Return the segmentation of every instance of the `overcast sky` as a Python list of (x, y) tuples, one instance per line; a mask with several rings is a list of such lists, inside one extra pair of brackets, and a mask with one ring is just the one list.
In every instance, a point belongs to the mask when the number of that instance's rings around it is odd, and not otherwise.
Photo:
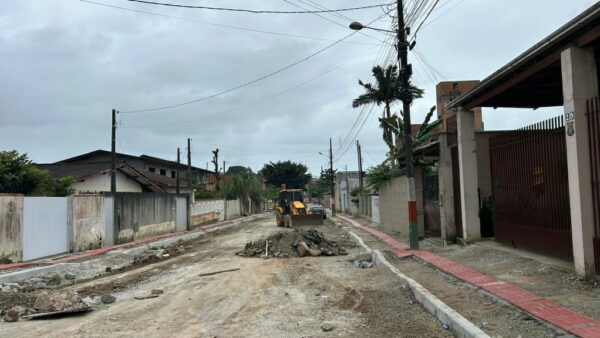
[[(99, 3), (158, 14), (141, 13), (73, 0), (0, 0), (0, 149), (26, 152), (36, 163), (52, 162), (97, 149), (110, 149), (110, 120), (113, 107), (123, 112), (173, 105), (218, 93), (272, 73), (306, 57), (351, 33), (347, 26), (350, 19), (366, 23), (382, 17), (371, 26), (389, 29), (391, 21), (379, 8), (340, 13), (348, 18), (324, 14), (317, 15), (252, 14), (152, 6), (121, 0), (98, 0)], [(211, 150), (219, 147), (221, 160), (259, 170), (267, 161), (288, 160), (304, 162), (315, 175), (329, 160), (317, 153), (327, 153), (329, 138), (333, 139), (336, 169), (357, 170), (355, 138), (361, 141), (365, 167), (377, 164), (384, 158), (386, 150), (376, 119), (383, 109), (376, 106), (362, 125), (361, 109), (352, 109), (351, 100), (362, 93), (357, 80), (369, 81), (371, 66), (393, 57), (382, 33), (364, 30), (365, 35), (357, 34), (295, 66), (243, 88), (203, 101), (170, 109), (119, 115), (117, 151), (135, 155), (146, 154), (175, 160), (177, 146), (185, 151), (187, 137), (192, 139), (193, 164), (203, 168), (212, 158)], [(413, 123), (421, 122), (428, 108), (435, 104), (435, 85), (437, 81), (483, 79), (594, 3), (590, 0), (442, 0), (417, 35), (417, 51), (427, 59), (421, 62), (415, 53), (408, 55), (415, 68), (414, 84), (427, 90), (425, 97), (414, 104)], [(562, 113), (562, 107), (540, 110), (484, 110), (485, 129), (512, 129)], [(211, 5), (265, 10), (304, 10), (293, 5), (310, 9), (308, 0), (228, 1), (168, 0), (172, 3)], [(373, 0), (312, 0), (330, 9), (385, 3)], [(271, 32), (275, 34), (228, 28), (218, 24)], [(359, 136), (348, 135), (358, 118)]]

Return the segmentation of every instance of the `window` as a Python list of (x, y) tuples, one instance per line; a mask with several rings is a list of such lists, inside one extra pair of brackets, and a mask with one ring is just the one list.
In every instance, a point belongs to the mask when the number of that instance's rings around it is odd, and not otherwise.
[(149, 166), (148, 171), (153, 173), (156, 172), (156, 168), (152, 167), (150, 167)]
[(176, 178), (176, 171), (173, 171), (172, 169), (171, 174), (171, 178)]
[(165, 176), (166, 176), (166, 169), (160, 169), (160, 175)]

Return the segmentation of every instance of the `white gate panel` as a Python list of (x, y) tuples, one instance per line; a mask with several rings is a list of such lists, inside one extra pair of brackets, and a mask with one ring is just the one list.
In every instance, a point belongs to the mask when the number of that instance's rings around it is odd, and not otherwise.
[(104, 197), (104, 218), (105, 240), (105, 245), (114, 245), (114, 197)]
[(26, 261), (48, 256), (64, 253), (69, 251), (68, 240), (68, 205), (66, 197), (25, 197), (23, 208), (23, 260)]
[(187, 199), (184, 197), (176, 197), (176, 230), (179, 231), (183, 231), (187, 229)]
[(380, 224), (380, 219), (379, 200), (379, 196), (372, 196), (371, 200), (372, 216), (371, 215), (372, 221), (373, 223)]

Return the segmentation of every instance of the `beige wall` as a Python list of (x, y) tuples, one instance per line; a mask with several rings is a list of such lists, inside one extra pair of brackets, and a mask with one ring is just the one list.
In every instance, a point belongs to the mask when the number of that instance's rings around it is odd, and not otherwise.
[[(110, 176), (108, 172), (104, 173), (100, 173), (89, 177), (82, 182), (76, 182), (71, 185), (76, 194), (81, 193), (97, 192), (110, 191)], [(117, 192), (142, 192), (142, 187), (135, 181), (117, 170)]]
[(7, 258), (15, 262), (22, 260), (23, 249), (22, 244), (22, 226), (23, 204), (23, 195), (4, 195), (0, 194), (0, 258)]
[(78, 196), (72, 196), (72, 212), (71, 216), (73, 233), (70, 245), (71, 249), (75, 252), (84, 251), (88, 249), (99, 248), (103, 246), (105, 241), (104, 202), (104, 197), (101, 195), (82, 195)]
[[(390, 182), (379, 187), (379, 207), (380, 227), (387, 231), (398, 235), (404, 240), (408, 242), (409, 234), (408, 211), (408, 198), (407, 181), (405, 176), (401, 176), (395, 178)], [(420, 236), (424, 235), (423, 200), (422, 193), (422, 177), (420, 167), (415, 167), (415, 178), (417, 205), (417, 217)]]

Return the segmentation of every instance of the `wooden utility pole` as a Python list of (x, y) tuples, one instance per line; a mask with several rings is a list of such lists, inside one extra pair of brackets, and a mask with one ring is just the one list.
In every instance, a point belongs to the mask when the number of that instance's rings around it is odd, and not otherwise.
[(418, 249), (419, 245), (418, 238), (417, 210), (416, 205), (416, 194), (414, 177), (413, 154), (412, 131), (411, 125), (410, 106), (413, 100), (413, 96), (410, 87), (410, 78), (412, 74), (412, 66), (408, 64), (408, 50), (409, 44), (407, 40), (407, 36), (410, 32), (408, 27), (405, 26), (403, 6), (403, 0), (397, 0), (398, 30), (398, 44), (397, 48), (398, 60), (400, 64), (399, 76), (402, 88), (401, 97), (403, 104), (404, 142), (405, 151), (406, 171), (408, 186), (409, 235), (410, 249)]
[(223, 161), (223, 180), (222, 185), (224, 200), (224, 220), (227, 220), (227, 200), (226, 181), (225, 175), (226, 171), (226, 161)]
[(114, 109), (112, 109), (112, 121), (111, 144), (111, 193), (116, 193), (116, 117), (117, 111)]
[(177, 161), (176, 180), (176, 194), (179, 195), (180, 193), (180, 170), (179, 172), (180, 166), (180, 149), (178, 146), (177, 151)]
[(336, 216), (335, 199), (335, 179), (333, 169), (333, 160), (332, 145), (332, 141), (330, 137), (329, 161), (330, 163), (330, 178), (331, 200), (332, 216), (334, 217)]

